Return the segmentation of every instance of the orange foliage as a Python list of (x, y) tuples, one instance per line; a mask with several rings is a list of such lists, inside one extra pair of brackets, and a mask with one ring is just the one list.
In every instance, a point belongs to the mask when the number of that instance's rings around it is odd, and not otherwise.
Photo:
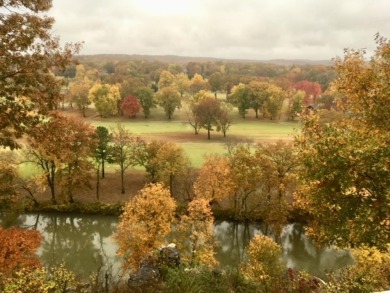
[(26, 230), (14, 228), (8, 229), (4, 229), (0, 227), (0, 273), (7, 275), (9, 275), (13, 272), (22, 268), (36, 268), (41, 266), (39, 258), (35, 253), (41, 242), (41, 235), (38, 231), (32, 230)]

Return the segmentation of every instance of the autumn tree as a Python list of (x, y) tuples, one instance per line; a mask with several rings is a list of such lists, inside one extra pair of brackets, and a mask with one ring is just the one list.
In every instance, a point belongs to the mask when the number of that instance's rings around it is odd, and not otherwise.
[(6, 152), (0, 152), (0, 203), (10, 202), (16, 194), (17, 172), (17, 170), (14, 163), (15, 163), (10, 152), (12, 151), (8, 151)]
[(207, 90), (209, 89), (209, 85), (207, 81), (205, 80), (204, 80), (203, 76), (199, 74), (195, 74), (190, 81), (190, 90), (192, 95), (194, 95), (200, 91), (203, 90)]
[(248, 91), (249, 105), (255, 112), (255, 117), (258, 118), (258, 112), (263, 110), (263, 107), (266, 103), (270, 96), (268, 89), (270, 85), (268, 82), (262, 82), (258, 81), (254, 80), (256, 81), (251, 81), (248, 85)]
[(32, 230), (26, 230), (14, 228), (6, 229), (0, 227), (0, 274), (4, 274), (6, 276), (10, 275), (16, 271), (25, 268), (37, 268), (41, 266), (40, 260), (36, 254), (41, 242), (41, 235), (38, 231)]
[(247, 111), (250, 107), (249, 90), (247, 85), (241, 83), (233, 87), (232, 92), (228, 97), (228, 101), (238, 108), (239, 113), (244, 119), (247, 112)]
[(220, 205), (223, 201), (229, 198), (234, 193), (235, 187), (232, 177), (231, 170), (228, 158), (221, 156), (216, 155), (207, 157), (201, 168), (197, 179), (194, 184), (194, 191), (196, 198), (202, 198), (208, 200), (208, 202), (212, 204), (216, 204)]
[(91, 87), (90, 81), (87, 79), (82, 79), (81, 81), (77, 81), (70, 86), (69, 93), (70, 98), (71, 102), (76, 104), (78, 108), (82, 111), (83, 117), (87, 117), (85, 112), (86, 108), (91, 104), (91, 100), (89, 98), (89, 91)]
[(293, 195), (297, 188), (298, 184), (298, 176), (299, 164), (297, 152), (292, 143), (279, 140), (274, 143), (260, 143), (256, 145), (255, 152), (256, 161), (261, 171), (261, 176), (257, 179), (262, 182), (259, 188), (261, 193), (258, 197), (257, 204), (261, 204), (261, 210), (260, 215), (264, 222), (272, 227), (278, 233), (282, 231), (283, 226), (287, 224), (291, 205), (293, 202)]
[(0, 8), (0, 44), (0, 121), (0, 145), (14, 148), (19, 147), (17, 139), (40, 122), (40, 115), (46, 114), (48, 110), (55, 109), (61, 100), (61, 84), (52, 73), (52, 69), (58, 68), (63, 71), (71, 61), (73, 53), (77, 53), (80, 46), (68, 44), (61, 48), (58, 38), (52, 36), (50, 32), (54, 23), (54, 19), (46, 15), (52, 5), (52, 1), (24, 1), (20, 0), (12, 1), (1, 1)]
[(77, 64), (75, 68), (76, 72), (75, 77), (76, 81), (80, 81), (84, 80), (84, 79), (86, 76), (86, 70), (84, 65), (82, 64)]
[(46, 181), (50, 189), (51, 197), (52, 202), (56, 202), (57, 184), (62, 188), (62, 192), (70, 202), (73, 202), (73, 192), (75, 188), (82, 188), (89, 187), (89, 172), (91, 169), (91, 164), (88, 160), (92, 150), (96, 147), (93, 137), (94, 129), (89, 125), (75, 118), (67, 117), (52, 113), (50, 117), (35, 128), (28, 138), (28, 142), (30, 146), (28, 153), (29, 158), (43, 173), (36, 178), (40, 182)]
[(214, 218), (211, 209), (209, 201), (203, 198), (195, 198), (188, 204), (187, 214), (182, 216), (179, 223), (176, 228), (180, 236), (180, 240), (179, 250), (182, 251), (181, 258), (188, 266), (192, 267), (202, 265), (210, 268), (215, 267), (218, 263), (215, 257), (213, 233)]
[(280, 117), (280, 113), (285, 96), (285, 92), (279, 87), (274, 85), (269, 85), (267, 89), (267, 92), (268, 98), (267, 98), (265, 107), (270, 116), (270, 119), (273, 120)]
[(269, 237), (262, 235), (255, 235), (251, 240), (248, 247), (247, 257), (247, 261), (241, 269), (244, 275), (251, 280), (257, 282), (266, 286), (270, 285), (281, 277), (285, 272), (284, 265), (281, 260), (282, 248)]
[(172, 119), (171, 118), (173, 114), (176, 109), (181, 107), (181, 99), (179, 94), (175, 88), (171, 86), (168, 87), (165, 87), (161, 89), (160, 88), (155, 97), (156, 97), (157, 104), (163, 108), (168, 119)]
[(174, 83), (182, 99), (186, 92), (188, 92), (189, 88), (191, 83), (187, 75), (183, 73), (180, 73), (176, 75), (175, 74)]
[(262, 183), (259, 179), (263, 174), (256, 157), (252, 152), (249, 145), (239, 144), (228, 154), (231, 178), (234, 186), (234, 190), (232, 200), (234, 215), (237, 219), (245, 219), (255, 217), (259, 193)]
[(289, 109), (289, 119), (290, 117), (292, 121), (293, 120), (301, 114), (303, 110), (304, 104), (305, 93), (303, 91), (299, 90), (295, 92), (294, 92), (290, 98)]
[(176, 201), (170, 196), (170, 192), (161, 183), (147, 185), (139, 191), (125, 206), (119, 222), (115, 238), (119, 246), (117, 251), (118, 255), (124, 257), (123, 266), (124, 270), (137, 271), (142, 260), (147, 257), (153, 257), (153, 252), (165, 242), (165, 237), (171, 230), (171, 226), (175, 219), (174, 214), (176, 207)]
[(104, 84), (96, 83), (89, 91), (89, 98), (94, 104), (96, 109), (101, 116), (102, 117), (109, 117), (118, 114), (118, 103), (121, 99), (120, 98), (120, 94), (119, 87), (115, 85)]
[(135, 118), (137, 113), (140, 111), (140, 104), (137, 97), (135, 96), (126, 96), (128, 97), (124, 98), (121, 104), (121, 109), (125, 114), (131, 118)]
[(139, 104), (141, 105), (143, 113), (145, 118), (148, 118), (150, 114), (150, 109), (154, 108), (156, 107), (156, 103), (154, 99), (153, 92), (153, 90), (149, 87), (141, 87), (136, 90), (136, 95), (138, 98)]
[(112, 157), (113, 162), (119, 165), (121, 177), (121, 193), (124, 194), (125, 192), (125, 188), (124, 183), (125, 173), (128, 168), (137, 164), (136, 155), (136, 150), (139, 145), (138, 142), (141, 138), (134, 137), (130, 131), (125, 128), (122, 124), (117, 124), (116, 128), (112, 132), (112, 142), (110, 150)]
[(130, 96), (136, 95), (137, 97), (137, 90), (144, 87), (145, 86), (140, 78), (136, 77), (127, 77), (120, 85), (120, 93), (121, 99), (122, 101), (125, 97)]
[(189, 159), (182, 148), (173, 142), (159, 141), (154, 140), (144, 146), (143, 154), (138, 153), (142, 148), (141, 143), (139, 146), (137, 156), (137, 164), (144, 166), (149, 175), (152, 182), (162, 182), (168, 186), (172, 196), (173, 194), (175, 179), (178, 175), (185, 172), (189, 168), (190, 164)]
[(207, 97), (202, 99), (196, 104), (192, 107), (192, 111), (195, 118), (203, 128), (207, 130), (208, 139), (210, 140), (211, 137), (209, 133), (213, 130), (213, 126), (217, 126), (217, 120), (220, 114), (221, 110), (220, 102), (212, 97)]
[(226, 102), (220, 104), (220, 109), (219, 114), (216, 119), (217, 128), (217, 131), (221, 131), (223, 135), (223, 137), (226, 137), (226, 134), (233, 122), (232, 111), (233, 113), (233, 108), (231, 104)]
[(306, 93), (305, 98), (305, 104), (306, 106), (310, 104), (315, 104), (317, 99), (322, 92), (321, 86), (319, 83), (306, 80), (303, 80), (298, 82), (293, 85), (293, 88), (297, 90), (301, 90), (305, 92)]
[(160, 90), (164, 88), (171, 87), (175, 85), (175, 76), (170, 72), (166, 70), (163, 70), (160, 75), (159, 81), (158, 84), (158, 89)]
[(306, 117), (302, 134), (297, 137), (297, 143), (300, 148), (300, 159), (304, 167), (301, 176), (303, 187), (297, 199), (298, 206), (309, 214), (309, 234), (322, 244), (335, 244), (343, 247), (368, 245), (384, 249), (390, 240), (390, 212), (389, 208), (390, 178), (389, 169), (390, 159), (390, 107), (389, 92), (390, 88), (389, 75), (390, 41), (377, 35), (377, 48), (372, 58), (367, 62), (364, 51), (346, 50), (343, 58), (335, 59), (335, 66), (338, 76), (334, 86), (340, 94), (337, 102), (340, 109), (347, 112), (344, 119), (320, 125), (317, 116), (312, 113)]

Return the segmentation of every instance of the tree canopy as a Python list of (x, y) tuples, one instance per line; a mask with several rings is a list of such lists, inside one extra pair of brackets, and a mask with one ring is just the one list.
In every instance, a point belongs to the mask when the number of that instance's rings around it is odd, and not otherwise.
[(387, 39), (377, 36), (377, 48), (374, 55), (369, 62), (365, 61), (365, 51), (347, 50), (343, 59), (336, 59), (335, 64), (338, 75), (334, 85), (340, 95), (337, 101), (339, 107), (345, 111), (345, 118), (324, 124), (320, 124), (316, 115), (310, 112), (306, 117), (302, 134), (297, 139), (297, 143), (300, 148), (300, 160), (304, 166), (301, 176), (304, 185), (298, 197), (298, 205), (310, 214), (309, 232), (318, 241), (325, 244), (336, 244), (342, 246), (356, 246), (367, 245), (385, 248), (390, 239), (390, 126), (388, 122), (390, 117), (390, 81), (390, 43)]
[(0, 1), (0, 136), (0, 145), (14, 148), (19, 146), (16, 140), (39, 122), (39, 115), (46, 114), (48, 110), (55, 109), (61, 98), (61, 82), (52, 74), (53, 69), (65, 70), (65, 66), (71, 62), (72, 54), (78, 51), (79, 45), (66, 44), (64, 48), (60, 46), (58, 38), (54, 37), (49, 33), (55, 20), (45, 15), (52, 5), (52, 1), (48, 0), (33, 1), (29, 0)]

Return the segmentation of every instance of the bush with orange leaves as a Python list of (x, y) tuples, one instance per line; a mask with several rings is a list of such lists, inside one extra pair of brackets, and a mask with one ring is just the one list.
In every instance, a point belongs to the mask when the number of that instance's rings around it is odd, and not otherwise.
[(23, 268), (37, 268), (42, 266), (38, 257), (35, 253), (41, 242), (41, 235), (38, 231), (32, 230), (27, 230), (15, 228), (5, 229), (0, 227), (0, 274), (6, 275), (10, 275), (14, 272)]

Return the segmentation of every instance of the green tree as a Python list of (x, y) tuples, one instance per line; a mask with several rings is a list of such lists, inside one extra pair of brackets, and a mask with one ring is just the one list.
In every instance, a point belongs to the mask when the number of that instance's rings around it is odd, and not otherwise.
[(51, 0), (43, 1), (19, 0), (11, 1), (0, 1), (0, 73), (0, 145), (14, 148), (19, 147), (17, 139), (40, 123), (39, 115), (46, 114), (48, 110), (53, 110), (61, 100), (61, 84), (50, 70), (57, 68), (64, 71), (67, 65), (71, 63), (73, 53), (77, 53), (80, 46), (68, 44), (61, 48), (58, 39), (50, 34), (55, 19), (44, 14), (50, 10), (52, 4)]
[(390, 74), (390, 43), (387, 39), (377, 36), (377, 48), (369, 63), (364, 59), (364, 51), (347, 50), (343, 59), (336, 59), (335, 66), (339, 76), (334, 85), (339, 94), (338, 107), (346, 112), (344, 119), (320, 125), (316, 115), (310, 114), (306, 117), (302, 134), (296, 139), (300, 149), (300, 159), (303, 164), (301, 179), (304, 184), (298, 198), (298, 205), (309, 214), (309, 233), (319, 242), (325, 244), (335, 244), (341, 246), (355, 246), (368, 245), (384, 249), (390, 240), (390, 168), (390, 127), (388, 122), (390, 117), (390, 96), (388, 95), (390, 88), (389, 78)]
[(102, 126), (101, 126), (96, 127), (96, 128), (94, 136), (97, 141), (97, 146), (95, 152), (95, 156), (101, 166), (101, 177), (105, 179), (105, 163), (110, 160), (111, 157), (109, 145), (112, 139), (112, 135), (107, 128)]
[(156, 102), (155, 102), (152, 89), (148, 87), (141, 87), (136, 90), (136, 95), (142, 108), (144, 115), (145, 118), (148, 118), (150, 114), (150, 109), (156, 107)]
[(221, 90), (222, 88), (222, 74), (219, 72), (214, 72), (210, 77), (208, 81), (210, 85), (211, 91), (214, 92), (215, 98), (217, 98), (217, 92)]
[(168, 119), (171, 119), (173, 114), (176, 109), (181, 107), (181, 98), (179, 94), (175, 88), (170, 86), (169, 87), (165, 87), (161, 89), (160, 88), (155, 97), (156, 97), (157, 104), (163, 108), (165, 112)]
[(125, 188), (124, 183), (125, 173), (128, 168), (137, 164), (136, 153), (137, 153), (138, 141), (141, 138), (134, 137), (130, 131), (126, 129), (123, 125), (118, 123), (116, 127), (112, 132), (112, 144), (110, 150), (112, 157), (113, 162), (119, 165), (121, 177), (121, 193), (124, 194), (125, 192)]
[(248, 86), (241, 83), (233, 87), (232, 92), (228, 97), (228, 101), (238, 108), (239, 113), (244, 119), (248, 109), (250, 108), (250, 104), (249, 91)]

